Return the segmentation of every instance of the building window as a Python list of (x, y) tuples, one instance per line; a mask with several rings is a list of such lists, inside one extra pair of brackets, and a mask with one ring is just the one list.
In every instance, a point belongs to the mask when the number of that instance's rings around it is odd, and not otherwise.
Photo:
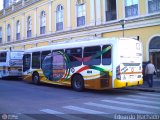
[(0, 45), (2, 42), (2, 27), (0, 27)]
[(42, 11), (40, 17), (40, 34), (45, 34), (46, 30), (46, 15), (45, 11)]
[(32, 17), (28, 16), (27, 21), (27, 38), (28, 38), (32, 37), (31, 24), (31, 18)]
[(138, 14), (138, 2), (140, 1), (136, 0), (125, 0), (125, 17), (130, 17), (139, 15)]
[(106, 0), (105, 3), (105, 11), (106, 17), (106, 21), (115, 20), (117, 19), (116, 6), (116, 0)]
[(18, 20), (16, 24), (16, 40), (20, 40), (20, 21)]
[(11, 29), (10, 24), (8, 24), (7, 29), (7, 40), (8, 42), (11, 41)]
[(85, 17), (86, 11), (85, 4), (84, 0), (77, 0), (77, 26), (84, 26), (85, 24), (85, 19), (86, 15)]
[(160, 0), (148, 0), (148, 12), (151, 13), (160, 12)]
[(58, 4), (56, 11), (56, 29), (57, 31), (62, 30), (63, 30), (63, 6), (59, 5)]

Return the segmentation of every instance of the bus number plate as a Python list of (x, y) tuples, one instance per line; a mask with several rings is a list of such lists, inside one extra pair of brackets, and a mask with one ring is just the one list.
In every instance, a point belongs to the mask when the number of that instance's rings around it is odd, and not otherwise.
[(134, 75), (130, 75), (130, 79), (134, 79), (136, 77)]

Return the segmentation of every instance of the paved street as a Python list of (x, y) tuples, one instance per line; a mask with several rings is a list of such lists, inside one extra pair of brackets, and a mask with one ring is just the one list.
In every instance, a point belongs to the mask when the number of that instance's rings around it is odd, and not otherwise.
[(156, 117), (160, 120), (160, 93), (152, 92), (145, 92), (133, 90), (126, 90), (118, 89), (101, 91), (87, 90), (83, 92), (74, 92), (71, 88), (52, 85), (47, 85), (45, 84), (38, 86), (21, 81), (1, 80), (0, 81), (0, 120), (3, 120), (1, 116), (8, 115), (8, 117), (13, 118), (20, 120), (53, 120), (53, 118), (57, 120), (91, 120), (89, 119), (96, 120), (117, 119), (121, 119), (121, 117), (125, 117), (126, 113), (128, 115), (133, 119), (139, 117), (147, 117), (145, 116), (139, 116), (143, 114), (151, 115), (148, 117)]

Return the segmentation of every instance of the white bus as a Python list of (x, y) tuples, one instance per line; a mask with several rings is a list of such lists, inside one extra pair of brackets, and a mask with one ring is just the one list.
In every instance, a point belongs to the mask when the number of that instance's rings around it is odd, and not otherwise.
[(23, 61), (23, 79), (37, 84), (41, 82), (61, 85), (72, 86), (73, 89), (80, 91), (85, 88), (94, 89), (99, 89), (120, 88), (130, 86), (135, 86), (143, 84), (142, 73), (142, 47), (141, 43), (137, 40), (128, 38), (104, 38), (102, 39), (98, 39), (85, 41), (81, 41), (57, 44), (48, 46), (38, 47), (26, 50), (24, 54)]
[(22, 61), (24, 51), (15, 51), (5, 50), (1, 50), (0, 53), (0, 78), (7, 77), (22, 76), (22, 71), (23, 59)]

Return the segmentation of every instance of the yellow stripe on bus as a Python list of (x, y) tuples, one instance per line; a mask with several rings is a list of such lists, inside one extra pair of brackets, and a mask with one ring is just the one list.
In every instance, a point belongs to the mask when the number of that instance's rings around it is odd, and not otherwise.
[(100, 76), (100, 74), (95, 74), (97, 75), (86, 76), (82, 76), (85, 78), (89, 78), (96, 77)]

